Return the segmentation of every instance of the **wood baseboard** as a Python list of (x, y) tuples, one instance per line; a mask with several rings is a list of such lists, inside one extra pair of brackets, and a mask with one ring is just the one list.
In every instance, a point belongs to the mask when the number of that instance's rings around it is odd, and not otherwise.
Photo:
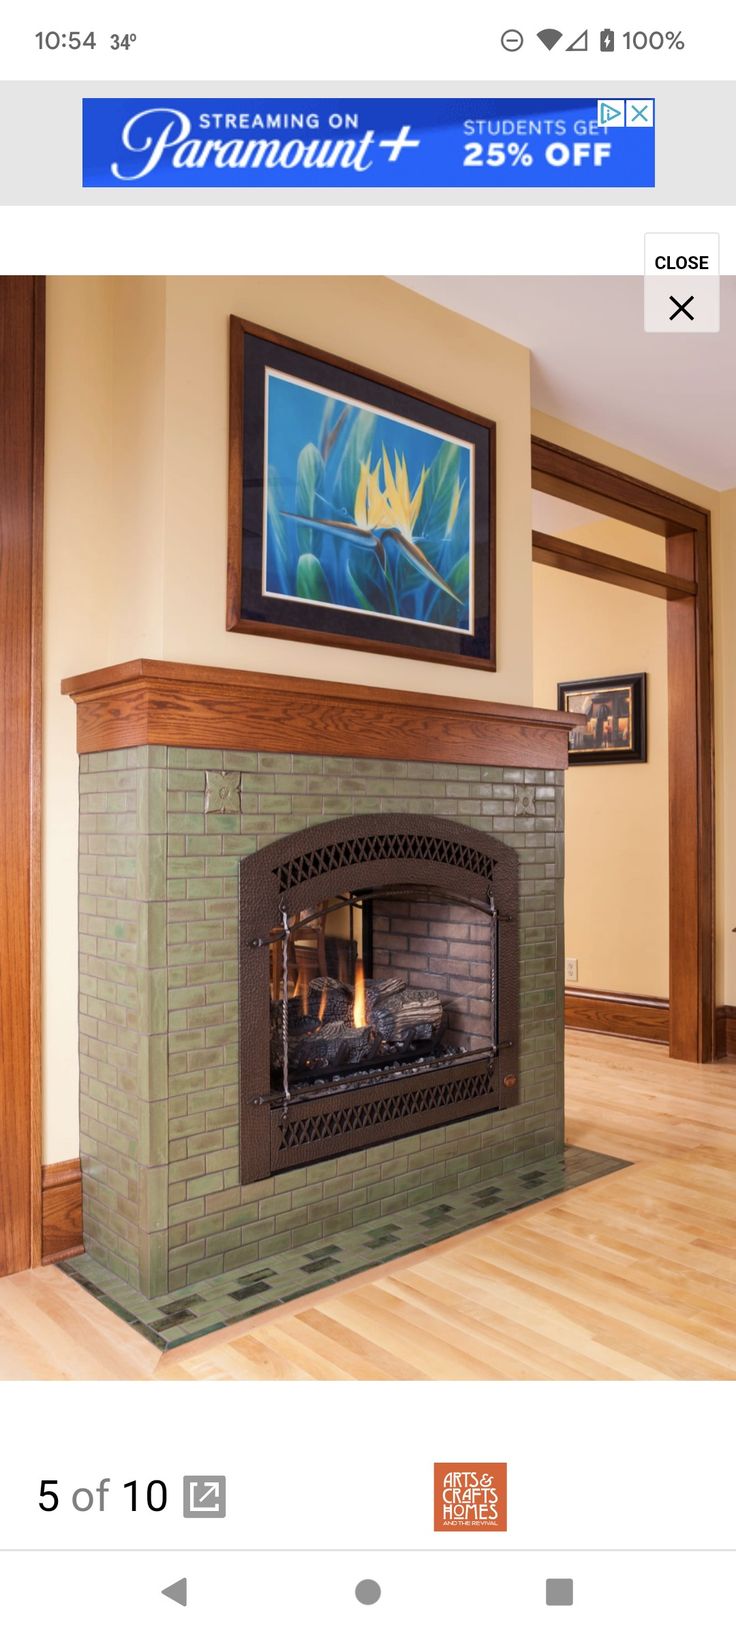
[[(571, 1028), (663, 1043), (669, 1041), (669, 1001), (662, 999), (605, 993), (593, 990), (565, 989), (565, 1025)], [(716, 1059), (736, 1058), (736, 1006), (720, 1006), (716, 1012)]]
[(716, 1058), (736, 1057), (736, 1006), (720, 1006), (716, 1012)]
[(660, 1043), (669, 1043), (669, 1001), (664, 999), (577, 989), (565, 989), (565, 1025), (571, 1028)]
[(80, 1253), (83, 1249), (82, 1234), (82, 1189), (81, 1166), (78, 1158), (44, 1167), (42, 1171), (42, 1264), (47, 1265)]

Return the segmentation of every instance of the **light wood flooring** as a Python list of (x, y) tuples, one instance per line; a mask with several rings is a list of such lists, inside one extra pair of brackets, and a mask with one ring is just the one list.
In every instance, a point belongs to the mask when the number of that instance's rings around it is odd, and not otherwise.
[(736, 1061), (703, 1067), (671, 1062), (664, 1047), (580, 1033), (567, 1034), (567, 1140), (631, 1160), (633, 1167), (356, 1278), (163, 1356), (53, 1267), (0, 1281), (0, 1378), (11, 1379), (628, 1379), (736, 1379)]

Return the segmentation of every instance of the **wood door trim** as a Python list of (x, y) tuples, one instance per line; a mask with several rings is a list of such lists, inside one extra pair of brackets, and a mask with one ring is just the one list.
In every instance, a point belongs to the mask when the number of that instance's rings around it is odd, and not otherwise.
[(581, 505), (589, 506), (589, 494), (595, 494), (597, 501), (595, 508), (603, 514), (666, 537), (704, 524), (710, 515), (705, 509), (618, 470), (532, 435), (532, 488), (569, 500), (574, 499), (573, 489), (579, 491)]
[(714, 978), (715, 920), (715, 864), (714, 743), (710, 515), (705, 509), (581, 455), (532, 437), (532, 487), (662, 535), (666, 541), (666, 578), (687, 582), (689, 592), (667, 602), (668, 644), (670, 827), (670, 1053), (680, 1060), (711, 1061), (717, 1046)]
[(536, 562), (621, 587), (640, 591), (668, 601), (696, 596), (697, 588), (694, 580), (651, 568), (642, 564), (537, 531), (532, 532), (532, 558)]
[[(672, 1002), (671, 1053), (685, 1059), (711, 1061), (716, 1053), (715, 984), (715, 882), (714, 741), (710, 519), (706, 514), (692, 528), (668, 535), (666, 547), (667, 569), (694, 576), (698, 589), (694, 603), (668, 603), (669, 747), (670, 789), (670, 993)], [(691, 942), (698, 944), (696, 961), (691, 956)], [(693, 1011), (689, 1024), (685, 1019), (688, 1007)], [(694, 1054), (695, 1034), (699, 1045)]]
[(43, 558), (44, 524), (46, 325), (46, 279), (36, 276), (33, 280), (34, 318), (34, 410), (32, 560), (33, 597), (31, 611), (30, 854), (29, 892), (30, 910), (29, 978), (30, 982), (30, 1043), (29, 1066), (31, 1134), (31, 1265), (37, 1265), (42, 1255), (42, 1222), (41, 1171), (43, 1134), (42, 1071), (42, 835), (43, 707)]
[(3, 386), (0, 413), (0, 666), (5, 716), (0, 745), (0, 786), (3, 790), (4, 814), (0, 878), (0, 915), (4, 957), (0, 964), (0, 1031), (4, 1040), (0, 1068), (0, 1275), (24, 1269), (41, 1259), (41, 933), (40, 846), (43, 439), (45, 302), (43, 280), (29, 277), (0, 277), (0, 346)]

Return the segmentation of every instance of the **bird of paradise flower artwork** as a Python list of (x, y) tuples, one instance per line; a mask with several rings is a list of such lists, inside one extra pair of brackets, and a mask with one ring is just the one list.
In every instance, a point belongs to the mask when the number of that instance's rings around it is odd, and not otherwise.
[(364, 406), (271, 369), (266, 374), (266, 426), (263, 594), (464, 633), (472, 633), (473, 538), (472, 525), (473, 446), (401, 417)]

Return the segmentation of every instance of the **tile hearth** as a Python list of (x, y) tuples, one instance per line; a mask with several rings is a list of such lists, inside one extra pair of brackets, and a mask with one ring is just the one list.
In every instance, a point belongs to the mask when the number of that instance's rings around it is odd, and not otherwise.
[(61, 1264), (60, 1269), (161, 1350), (167, 1350), (366, 1271), (627, 1167), (626, 1161), (569, 1146), (560, 1157), (543, 1158), (524, 1170), (500, 1175), (473, 1187), (438, 1196), (369, 1224), (342, 1231), (338, 1241), (322, 1240), (313, 1246), (294, 1248), (253, 1262), (248, 1268), (221, 1274), (155, 1298), (146, 1297), (86, 1253)]

